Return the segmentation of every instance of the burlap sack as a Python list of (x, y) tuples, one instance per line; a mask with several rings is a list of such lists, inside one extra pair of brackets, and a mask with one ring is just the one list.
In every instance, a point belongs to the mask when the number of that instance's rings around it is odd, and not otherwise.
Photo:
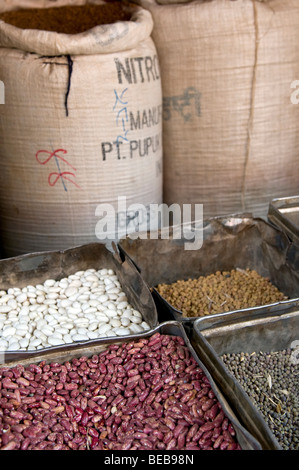
[(164, 116), (163, 126), (164, 202), (168, 204), (177, 203), (202, 203), (204, 215), (208, 217), (237, 212), (249, 211), (258, 216), (267, 213), (269, 201), (273, 198), (299, 194), (299, 107), (291, 103), (292, 82), (299, 79), (299, 0), (221, 0), (197, 1), (141, 0), (140, 4), (151, 12), (154, 20), (153, 37), (159, 56), (162, 81)]
[[(106, 241), (96, 228), (105, 215), (96, 209), (103, 204), (111, 204), (116, 212), (115, 221), (122, 219), (122, 229), (125, 233), (135, 229), (139, 221), (127, 209), (134, 203), (142, 204), (147, 209), (150, 203), (162, 203), (162, 98), (160, 74), (155, 46), (150, 36), (153, 24), (150, 13), (135, 4), (131, 21), (96, 26), (87, 32), (75, 35), (68, 35), (36, 30), (24, 30), (0, 21), (0, 80), (5, 84), (5, 105), (0, 105), (0, 215), (3, 249), (6, 256), (42, 250), (55, 250), (95, 241)], [(43, 7), (84, 4), (83, 0), (40, 1), (7, 1), (0, 12), (27, 6)], [(110, 223), (104, 231), (109, 239), (113, 236)], [(119, 214), (118, 197), (125, 201)]]

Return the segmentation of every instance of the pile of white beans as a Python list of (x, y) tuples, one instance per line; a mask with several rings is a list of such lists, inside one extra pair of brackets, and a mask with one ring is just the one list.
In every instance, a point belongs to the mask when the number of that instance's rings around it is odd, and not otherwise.
[(110, 269), (88, 269), (74, 274), (60, 280), (48, 279), (42, 284), (20, 288), (15, 287), (0, 291), (0, 351), (33, 350), (105, 337), (135, 334), (150, 329), (149, 325), (143, 320), (141, 313), (130, 305), (114, 271)]

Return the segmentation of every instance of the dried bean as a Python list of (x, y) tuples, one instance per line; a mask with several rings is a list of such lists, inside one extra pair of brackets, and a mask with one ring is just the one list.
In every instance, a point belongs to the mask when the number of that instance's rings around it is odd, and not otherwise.
[[(13, 441), (16, 449), (36, 449), (40, 450), (69, 449), (79, 450), (92, 449), (122, 449), (193, 450), (225, 447), (224, 441), (230, 449), (240, 448), (234, 436), (234, 430), (218, 404), (209, 382), (179, 337), (156, 334), (150, 340), (144, 339), (138, 341), (109, 346), (107, 350), (89, 359), (85, 356), (60, 365), (59, 363), (31, 365), (26, 369), (15, 369), (11, 376), (9, 369), (0, 368), (0, 402), (4, 423), (0, 429), (0, 449)], [(4, 425), (11, 426), (11, 436), (4, 431)], [(4, 388), (3, 383), (10, 386), (18, 380), (16, 388)], [(10, 395), (4, 399), (3, 392)], [(8, 407), (8, 400), (14, 403)]]

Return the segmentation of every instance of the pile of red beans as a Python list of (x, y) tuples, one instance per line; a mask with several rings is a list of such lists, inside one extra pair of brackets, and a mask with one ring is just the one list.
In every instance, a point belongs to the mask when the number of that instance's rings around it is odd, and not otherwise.
[(150, 337), (108, 346), (106, 350), (90, 357), (84, 356), (60, 364), (43, 362), (26, 366), (2, 367), (0, 371), (0, 450), (161, 450), (240, 449), (233, 426), (223, 411), (206, 376), (192, 355), (181, 337), (156, 333)]

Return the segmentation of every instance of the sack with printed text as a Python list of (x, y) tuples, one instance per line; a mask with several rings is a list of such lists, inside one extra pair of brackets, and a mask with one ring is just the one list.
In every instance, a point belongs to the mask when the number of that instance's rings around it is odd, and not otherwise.
[(160, 61), (163, 96), (163, 152), (164, 174), (164, 203), (169, 204), (203, 204), (203, 217), (211, 217), (240, 212), (251, 212), (258, 217), (267, 214), (269, 202), (274, 198), (297, 195), (299, 191), (299, 107), (298, 103), (299, 75), (299, 0), (139, 0), (138, 3), (151, 12), (154, 23), (152, 35)]
[[(3, 250), (6, 256), (44, 250), (58, 250), (86, 243), (111, 240), (137, 229), (147, 219), (149, 205), (162, 203), (162, 93), (158, 57), (151, 35), (153, 24), (151, 14), (140, 6), (126, 3), (122, 5), (101, 1), (60, 0), (54, 1), (8, 0), (0, 8), (0, 78), (5, 90), (5, 104), (0, 106), (0, 228)], [(104, 20), (84, 31), (58, 32), (32, 26), (51, 8), (87, 7), (106, 7)], [(34, 6), (39, 8), (39, 14), (32, 15), (31, 30), (12, 23), (18, 12), (27, 15)], [(116, 20), (107, 21), (108, 8), (112, 9)], [(74, 26), (76, 17), (80, 19), (80, 24), (85, 24), (81, 13), (68, 23)], [(70, 8), (59, 15), (64, 21), (70, 13)], [(136, 208), (136, 204), (144, 208), (144, 213)]]

